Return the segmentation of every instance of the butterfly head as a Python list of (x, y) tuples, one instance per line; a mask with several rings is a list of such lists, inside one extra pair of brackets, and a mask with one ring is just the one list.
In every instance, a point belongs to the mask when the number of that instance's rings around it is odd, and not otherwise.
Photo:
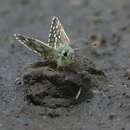
[(74, 48), (73, 50), (70, 46), (66, 45), (65, 45), (61, 46), (61, 47), (56, 49), (57, 54), (56, 57), (57, 65), (60, 66), (66, 66), (72, 63), (74, 58)]

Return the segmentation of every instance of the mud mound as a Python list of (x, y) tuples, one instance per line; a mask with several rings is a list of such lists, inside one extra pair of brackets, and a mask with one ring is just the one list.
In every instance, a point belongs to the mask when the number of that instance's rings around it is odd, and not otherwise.
[(49, 63), (48, 61), (42, 62), (37, 63), (29, 65), (25, 68), (23, 75), (23, 84), (25, 87), (27, 100), (35, 105), (38, 105), (51, 108), (64, 107), (68, 107), (86, 100), (91, 87), (97, 87), (99, 84), (99, 82), (103, 82), (105, 77), (104, 73), (101, 70), (97, 70), (92, 62), (91, 62), (86, 58), (80, 57), (76, 59), (78, 61), (74, 64), (65, 69), (54, 69), (56, 68), (51, 66), (55, 64), (56, 63)]

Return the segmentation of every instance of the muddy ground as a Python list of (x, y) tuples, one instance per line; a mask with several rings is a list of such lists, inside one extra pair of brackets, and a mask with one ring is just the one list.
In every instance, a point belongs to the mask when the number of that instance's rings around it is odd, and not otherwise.
[[(130, 74), (130, 22), (130, 0), (55, 0), (1, 0), (0, 3), (0, 130), (130, 130)], [(60, 114), (46, 115), (45, 112), (49, 113), (49, 110), (44, 107), (36, 106), (27, 103), (24, 95), (25, 89), (19, 84), (14, 81), (21, 76), (24, 65), (42, 60), (41, 58), (18, 43), (13, 37), (13, 33), (19, 33), (38, 38), (42, 40), (47, 41), (49, 31), (50, 21), (53, 15), (58, 16), (62, 22), (66, 31), (74, 46), (80, 48), (79, 53), (87, 57), (93, 61), (97, 67), (104, 71), (108, 80), (108, 84), (102, 85), (93, 91), (93, 96), (92, 98), (73, 107), (68, 109), (59, 109)], [(93, 41), (93, 44), (90, 42)]]

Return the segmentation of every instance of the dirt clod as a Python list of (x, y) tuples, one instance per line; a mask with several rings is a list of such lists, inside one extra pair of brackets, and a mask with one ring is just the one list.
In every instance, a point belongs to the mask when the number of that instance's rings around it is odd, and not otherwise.
[(80, 61), (76, 61), (79, 62), (79, 63), (74, 65), (65, 70), (59, 70), (52, 67), (46, 63), (49, 61), (45, 61), (41, 67), (41, 63), (38, 64), (38, 63), (30, 65), (25, 68), (26, 71), (23, 74), (23, 82), (25, 87), (26, 85), (26, 94), (27, 100), (35, 105), (38, 105), (51, 108), (66, 107), (68, 107), (77, 103), (81, 102), (86, 99), (87, 94), (90, 89), (91, 88), (97, 84), (97, 81), (95, 79), (95, 85), (92, 79), (97, 76), (104, 77), (105, 77), (104, 73), (102, 71), (98, 70), (92, 66), (87, 58), (82, 58), (80, 59), (84, 60), (84, 64), (80, 65)]

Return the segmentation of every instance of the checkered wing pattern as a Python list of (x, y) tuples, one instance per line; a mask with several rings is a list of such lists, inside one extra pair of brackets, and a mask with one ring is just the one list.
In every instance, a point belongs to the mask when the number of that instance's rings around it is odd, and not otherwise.
[(48, 45), (41, 41), (36, 39), (24, 36), (20, 34), (14, 34), (15, 37), (18, 41), (29, 49), (35, 52), (35, 53), (39, 53), (38, 54), (46, 59), (48, 56), (49, 51), (52, 49), (52, 48), (48, 46)]
[(51, 28), (50, 27), (50, 32), (49, 36), (48, 41), (49, 46), (56, 48), (60, 47), (60, 45), (65, 44), (69, 44), (70, 42), (70, 41), (64, 30), (64, 29), (60, 22), (58, 18), (54, 16), (52, 19)]

